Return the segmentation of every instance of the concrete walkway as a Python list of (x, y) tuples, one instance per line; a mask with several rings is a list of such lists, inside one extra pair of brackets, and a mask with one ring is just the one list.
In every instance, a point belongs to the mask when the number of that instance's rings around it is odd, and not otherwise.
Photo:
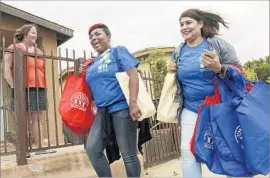
[[(1, 156), (1, 177), (6, 178), (19, 178), (23, 177), (32, 178), (56, 178), (54, 177), (63, 178), (88, 178), (97, 177), (84, 150), (83, 146), (73, 146), (71, 147), (57, 149), (55, 153), (40, 155), (36, 155), (33, 153), (31, 158), (28, 161), (28, 165), (24, 166), (17, 166), (16, 163), (15, 155), (7, 156)], [(162, 164), (148, 168), (142, 171), (142, 177), (182, 177), (182, 173), (180, 167), (180, 161), (177, 159), (175, 159)], [(113, 177), (126, 177), (123, 161), (119, 160), (112, 164), (111, 166)], [(225, 177), (225, 176), (213, 174), (203, 164), (202, 168), (203, 172), (203, 177)], [(270, 176), (255, 176), (264, 178), (269, 177)], [(142, 164), (142, 158), (140, 155), (139, 158)]]
[[(182, 173), (180, 165), (180, 161), (177, 159), (166, 162), (166, 163), (158, 165), (145, 170), (144, 175), (144, 177), (182, 177)], [(215, 174), (209, 171), (207, 167), (204, 165), (202, 165), (202, 171), (203, 177), (208, 178), (225, 177), (227, 176), (219, 175)], [(269, 175), (265, 176), (259, 175), (261, 176), (255, 176), (257, 177), (264, 178), (269, 177)]]
[[(176, 177), (174, 178), (180, 177), (178, 178), (182, 177), (182, 173), (180, 169), (180, 161), (176, 159), (174, 160), (169, 161), (166, 163), (151, 167), (147, 169), (142, 172), (142, 177), (152, 178), (159, 177), (164, 177), (162, 178), (169, 177)], [(93, 178), (97, 176), (93, 176), (92, 172), (89, 170), (87, 170), (83, 169), (85, 170), (81, 170), (78, 172), (72, 172), (57, 174), (52, 174), (49, 176), (68, 178), (73, 178), (77, 177), (84, 178)], [(203, 177), (206, 178), (212, 178), (225, 177), (227, 176), (219, 175), (215, 174), (210, 172), (207, 167), (203, 165), (202, 167), (203, 173)], [(269, 177), (269, 175), (267, 176), (255, 176), (257, 177), (264, 178)]]

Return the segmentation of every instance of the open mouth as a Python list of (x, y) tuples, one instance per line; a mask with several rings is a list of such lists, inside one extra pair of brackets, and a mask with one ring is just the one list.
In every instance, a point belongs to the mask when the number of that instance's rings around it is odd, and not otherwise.
[(96, 48), (100, 46), (100, 43), (97, 41), (93, 42), (94, 49), (95, 48)]

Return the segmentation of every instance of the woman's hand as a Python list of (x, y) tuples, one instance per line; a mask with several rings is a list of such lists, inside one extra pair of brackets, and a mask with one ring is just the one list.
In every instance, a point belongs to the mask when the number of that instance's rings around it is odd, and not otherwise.
[(218, 55), (214, 52), (216, 51), (212, 52), (207, 50), (205, 50), (201, 57), (202, 59), (202, 64), (208, 68), (212, 70), (216, 73), (219, 73), (221, 70), (221, 66), (220, 61)]
[(81, 74), (81, 73), (86, 71), (86, 65), (82, 64), (80, 64), (79, 70), (79, 74)]
[(137, 103), (137, 101), (130, 101), (130, 109), (129, 107), (130, 111), (130, 115), (132, 119), (133, 121), (134, 119), (134, 121), (139, 119), (140, 118), (142, 114), (140, 109)]
[(176, 72), (177, 70), (176, 62), (175, 61), (171, 61), (168, 65), (167, 67), (167, 71), (170, 72)]
[(137, 102), (139, 87), (139, 75), (137, 69), (138, 68), (133, 67), (127, 71), (128, 76), (130, 77), (129, 84), (130, 97), (129, 102), (130, 115), (133, 121), (134, 120), (138, 120), (141, 116), (141, 112), (139, 107), (138, 106)]

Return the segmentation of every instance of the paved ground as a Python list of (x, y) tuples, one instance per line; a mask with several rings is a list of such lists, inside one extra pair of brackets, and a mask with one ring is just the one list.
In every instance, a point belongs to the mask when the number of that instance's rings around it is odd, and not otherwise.
[[(85, 166), (90, 163), (84, 151), (83, 146), (73, 146), (75, 147), (70, 147), (58, 149), (56, 153), (41, 155), (36, 155), (32, 154), (32, 157), (28, 160), (29, 164), (26, 169), (22, 169), (21, 173), (31, 170), (35, 172), (47, 170), (44, 178), (56, 178), (54, 177), (63, 178), (92, 178), (96, 177), (94, 171), (91, 166)], [(148, 177), (146, 178), (155, 177), (182, 177), (180, 166), (180, 162), (178, 159), (174, 159), (165, 163), (155, 166), (148, 168), (143, 171), (142, 177)], [(14, 154), (9, 156), (1, 156), (1, 169), (16, 167), (16, 158)], [(112, 169), (113, 175), (125, 175), (124, 165), (122, 161), (118, 161), (112, 165)], [(204, 166), (202, 166), (203, 173), (203, 177), (224, 177), (226, 176), (217, 175), (212, 173)], [(55, 171), (57, 166), (61, 173), (48, 173)], [(34, 177), (30, 176), (26, 176), (29, 178), (40, 178), (43, 176), (38, 176)], [(37, 161), (41, 163), (41, 159), (45, 164), (36, 164)], [(264, 178), (269, 177), (269, 176), (255, 176)], [(34, 167), (32, 166), (43, 165), (43, 167)], [(0, 177), (4, 177), (2, 173)], [(16, 175), (22, 175), (18, 174)]]
[[(152, 167), (149, 168), (144, 171), (144, 175), (141, 177), (148, 177), (146, 178), (155, 177), (182, 177), (182, 174), (180, 168), (180, 161), (176, 159), (174, 160), (169, 161), (166, 163), (162, 164)], [(94, 176), (92, 171), (88, 170), (81, 170), (78, 172), (73, 172), (57, 174), (48, 175), (48, 177), (52, 176), (53, 177), (70, 178), (74, 177), (79, 178), (93, 178), (97, 176)], [(202, 165), (203, 173), (203, 177), (211, 178), (218, 177), (224, 177), (226, 176), (218, 175), (214, 174), (209, 171), (208, 171), (207, 167), (203, 166)], [(265, 178), (270, 176), (255, 176), (259, 178), (260, 177)]]

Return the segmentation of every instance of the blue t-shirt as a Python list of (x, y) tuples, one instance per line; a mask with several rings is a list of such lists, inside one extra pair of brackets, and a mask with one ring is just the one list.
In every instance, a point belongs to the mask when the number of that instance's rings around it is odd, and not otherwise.
[(181, 50), (178, 64), (177, 76), (178, 80), (183, 84), (184, 107), (189, 110), (197, 113), (198, 111), (199, 104), (204, 100), (206, 96), (212, 96), (214, 93), (214, 82), (215, 74), (212, 70), (205, 68), (200, 67), (201, 54), (203, 53), (204, 49), (208, 49), (208, 44), (205, 38), (202, 43), (195, 47), (190, 47), (186, 44)]
[(128, 70), (134, 67), (138, 67), (140, 62), (124, 47), (120, 46), (110, 48), (107, 52), (96, 57), (91, 65), (87, 68), (86, 75), (86, 80), (88, 85), (91, 89), (94, 99), (98, 108), (104, 107), (108, 107), (109, 114), (110, 113), (129, 108), (127, 102), (118, 82), (116, 78), (116, 72), (123, 72)]

